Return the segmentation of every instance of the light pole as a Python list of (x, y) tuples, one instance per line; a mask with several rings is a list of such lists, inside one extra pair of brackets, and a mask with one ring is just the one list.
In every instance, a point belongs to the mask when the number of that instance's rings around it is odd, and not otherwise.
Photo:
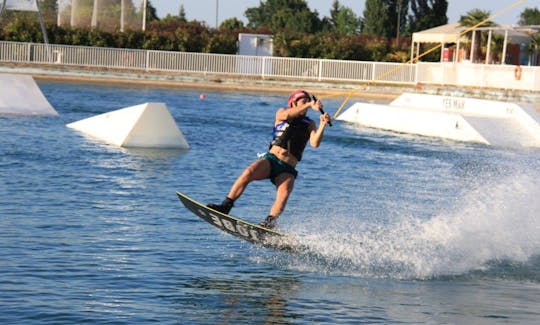
[(399, 47), (400, 26), (400, 20), (401, 10), (402, 0), (398, 0), (397, 5), (397, 18), (396, 37), (396, 47)]
[(97, 27), (98, 22), (99, 6), (99, 2), (98, 0), (94, 0), (93, 8), (92, 13), (91, 25), (92, 29)]
[(219, 8), (219, 0), (216, 0), (216, 19), (215, 26), (217, 30), (218, 26), (218, 22), (219, 14), (218, 16)]
[(147, 6), (147, 0), (143, 0), (142, 24), (142, 31), (145, 31), (146, 29), (146, 20)]

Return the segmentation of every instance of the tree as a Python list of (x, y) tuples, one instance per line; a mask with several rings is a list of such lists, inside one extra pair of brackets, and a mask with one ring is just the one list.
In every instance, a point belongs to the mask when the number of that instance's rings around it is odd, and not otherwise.
[(461, 16), (458, 22), (462, 26), (467, 27), (471, 27), (476, 26), (483, 22), (480, 26), (484, 27), (495, 26), (495, 23), (489, 20), (491, 14), (489, 11), (485, 11), (480, 9), (472, 9), (463, 16)]
[(45, 21), (48, 22), (52, 22), (56, 23), (58, 12), (58, 5), (57, 0), (41, 0), (39, 3), (39, 7)]
[(359, 33), (361, 28), (361, 19), (357, 18), (355, 14), (352, 9), (340, 5), (338, 0), (334, 0), (330, 13), (330, 18), (323, 18), (323, 25), (327, 26), (326, 28), (331, 32), (338, 35), (353, 35)]
[(427, 29), (446, 24), (448, 23), (447, 13), (448, 5), (448, 0), (410, 0), (412, 15), (409, 15), (409, 32), (411, 33)]
[(407, 14), (409, 10), (409, 0), (388, 0), (388, 24), (387, 37), (390, 38), (395, 37), (399, 39), (399, 36), (405, 31), (407, 23)]
[(318, 16), (318, 12), (310, 10), (305, 0), (268, 0), (266, 1), (261, 1), (259, 7), (253, 7), (249, 8), (245, 11), (245, 15), (248, 19), (248, 27), (255, 28), (269, 28), (273, 32), (277, 32), (282, 30), (286, 30), (290, 32), (296, 32), (313, 33), (319, 31), (321, 27), (321, 22)]
[(406, 30), (407, 15), (409, 8), (409, 0), (366, 0), (366, 7), (364, 11), (364, 33), (380, 36), (383, 36), (387, 38), (398, 38), (401, 33)]
[(523, 12), (520, 15), (520, 19), (518, 23), (518, 24), (523, 26), (530, 25), (540, 25), (540, 11), (536, 6), (533, 10), (533, 8), (525, 8)]
[[(490, 15), (491, 15), (489, 11), (485, 11), (480, 9), (472, 9), (459, 19), (459, 24), (464, 27), (469, 27), (479, 26), (486, 27), (495, 26), (495, 23), (489, 20)], [(486, 36), (480, 32), (480, 37), (476, 37), (477, 30), (473, 30), (465, 36), (470, 39), (471, 39), (474, 32), (475, 38), (474, 44), (470, 45), (472, 50), (473, 48), (475, 53), (478, 53), (481, 48), (481, 44), (486, 41)], [(470, 61), (474, 61), (474, 57), (472, 57)]]
[(388, 23), (388, 3), (384, 0), (366, 0), (365, 4), (364, 15), (364, 28), (363, 32), (367, 34), (379, 36), (386, 36), (388, 33), (387, 25)]
[[(540, 12), (537, 7), (533, 8), (526, 8), (520, 15), (520, 19), (518, 24), (523, 26), (534, 25), (540, 25)], [(526, 50), (529, 54), (529, 62), (534, 62), (533, 56), (538, 55), (538, 51), (540, 43), (540, 32), (536, 32), (531, 34), (531, 42), (526, 46)]]
[(220, 24), (219, 29), (234, 30), (243, 29), (244, 27), (244, 23), (238, 19), (233, 17), (225, 20)]
[(179, 16), (178, 14), (179, 19), (185, 22), (187, 21), (186, 17), (186, 13), (183, 5), (181, 5), (179, 11)]
[(151, 4), (151, 0), (149, 0), (147, 1), (146, 14), (146, 22), (158, 21), (159, 19), (157, 15), (157, 11), (155, 7)]

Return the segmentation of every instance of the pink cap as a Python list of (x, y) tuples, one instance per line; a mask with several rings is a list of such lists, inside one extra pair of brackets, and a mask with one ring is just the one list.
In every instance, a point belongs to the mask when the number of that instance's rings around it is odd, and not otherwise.
[(290, 95), (288, 101), (288, 107), (292, 107), (293, 103), (294, 103), (297, 101), (302, 98), (306, 98), (311, 99), (311, 96), (306, 91), (299, 89), (295, 89)]

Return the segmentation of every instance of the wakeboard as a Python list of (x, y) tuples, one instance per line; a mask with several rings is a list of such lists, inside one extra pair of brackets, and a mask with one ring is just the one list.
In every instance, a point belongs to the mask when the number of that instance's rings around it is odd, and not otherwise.
[(289, 235), (251, 223), (230, 215), (222, 213), (216, 210), (212, 209), (180, 192), (175, 192), (180, 200), (186, 208), (199, 217), (214, 226), (223, 231), (246, 241), (266, 247), (289, 252), (300, 252), (306, 249)]

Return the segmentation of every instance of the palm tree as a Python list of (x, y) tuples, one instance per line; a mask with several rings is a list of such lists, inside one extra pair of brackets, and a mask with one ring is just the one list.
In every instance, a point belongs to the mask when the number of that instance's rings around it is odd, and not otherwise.
[(529, 65), (538, 65), (540, 42), (540, 32), (536, 32), (536, 33), (531, 35), (531, 41), (526, 47), (526, 51), (528, 52), (529, 56)]
[(486, 35), (480, 33), (477, 41), (477, 32), (476, 27), (489, 27), (496, 26), (495, 22), (490, 21), (489, 18), (491, 14), (489, 11), (484, 11), (480, 9), (472, 9), (463, 16), (460, 17), (459, 24), (464, 27), (470, 28), (475, 27), (471, 32), (466, 34), (466, 38), (473, 39), (475, 44), (471, 44), (470, 59), (474, 63), (474, 53), (478, 52), (482, 47), (482, 43), (487, 43)]
[(504, 35), (498, 34), (493, 34), (492, 37), (490, 47), (490, 56), (488, 59), (488, 63), (494, 63), (494, 61), (502, 62), (503, 60), (502, 55), (504, 48)]

